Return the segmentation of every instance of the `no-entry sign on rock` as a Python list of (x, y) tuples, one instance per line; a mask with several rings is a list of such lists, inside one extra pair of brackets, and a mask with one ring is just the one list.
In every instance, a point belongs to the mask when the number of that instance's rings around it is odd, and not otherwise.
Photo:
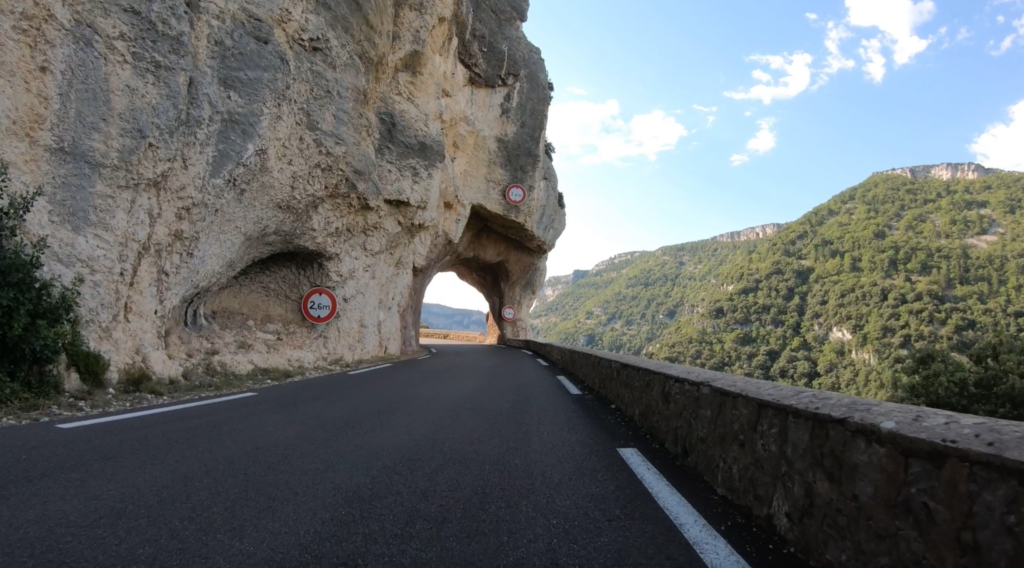
[(508, 202), (514, 205), (520, 205), (525, 202), (527, 195), (525, 187), (518, 184), (512, 184), (506, 190), (505, 195)]
[(338, 304), (336, 297), (333, 292), (325, 288), (317, 287), (308, 291), (303, 298), (301, 309), (305, 318), (312, 323), (319, 325), (326, 324), (334, 318), (337, 312)]
[(517, 310), (512, 306), (505, 306), (501, 311), (501, 315), (504, 320), (508, 322), (515, 321), (517, 316)]

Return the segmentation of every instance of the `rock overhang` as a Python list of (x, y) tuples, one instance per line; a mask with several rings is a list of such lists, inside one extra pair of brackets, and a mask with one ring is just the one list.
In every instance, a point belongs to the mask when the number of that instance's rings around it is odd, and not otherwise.
[[(412, 350), (422, 290), (437, 271), (451, 269), (484, 283), (489, 303), (531, 302), (543, 280), (545, 259), (565, 225), (554, 168), (542, 152), (550, 94), (543, 59), (522, 33), (529, 2), (486, 0), (306, 2), (191, 2), (178, 5), (94, 0), (61, 8), (13, 3), (0, 4), (0, 46), (11, 55), (0, 62), (0, 151), (18, 182), (47, 190), (29, 223), (30, 230), (50, 239), (49, 266), (62, 277), (85, 276), (83, 314), (89, 339), (120, 367), (143, 360), (155, 374), (172, 379), (199, 359), (236, 370), (378, 356)], [(330, 286), (340, 298), (338, 320), (321, 331), (294, 320), (304, 286)], [(524, 184), (531, 194), (518, 208), (505, 202), (504, 190), (510, 182)], [(504, 330), (516, 336), (529, 332), (522, 321)], [(247, 352), (234, 346), (253, 343)]]

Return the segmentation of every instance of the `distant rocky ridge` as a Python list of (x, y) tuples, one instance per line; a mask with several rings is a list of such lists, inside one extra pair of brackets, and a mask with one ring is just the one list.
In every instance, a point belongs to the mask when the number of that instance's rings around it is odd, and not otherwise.
[(894, 174), (906, 176), (912, 179), (936, 179), (947, 181), (954, 179), (961, 179), (972, 180), (1006, 172), (1003, 170), (988, 168), (976, 163), (943, 163), (936, 165), (918, 166), (899, 168), (878, 172), (872, 175)]
[(773, 235), (783, 228), (786, 225), (782, 223), (769, 223), (748, 228), (743, 230), (724, 233), (709, 240), (724, 242), (735, 242), (756, 240), (769, 237)]
[(453, 308), (444, 305), (424, 303), (421, 312), (421, 324), (428, 326), (430, 329), (439, 330), (483, 333), (487, 333), (486, 313), (479, 311)]
[[(570, 286), (594, 272), (607, 268), (621, 262), (633, 259), (642, 255), (649, 254), (651, 251), (634, 251), (618, 254), (598, 263), (591, 270), (575, 270), (571, 274), (548, 277), (538, 294), (537, 299), (531, 308), (531, 312), (555, 299)], [(775, 234), (784, 227), (786, 223), (768, 223), (747, 228), (742, 230), (729, 232), (706, 239), (710, 241), (733, 242), (750, 241), (769, 237)]]
[(592, 269), (592, 271), (600, 270), (617, 263), (634, 258), (646, 253), (648, 251), (634, 251), (632, 252), (620, 253), (595, 265)]

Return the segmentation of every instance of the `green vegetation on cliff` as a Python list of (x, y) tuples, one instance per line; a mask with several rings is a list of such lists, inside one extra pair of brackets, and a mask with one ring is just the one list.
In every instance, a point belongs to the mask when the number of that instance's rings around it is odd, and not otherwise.
[(597, 272), (575, 284), (533, 316), (543, 339), (633, 354), (730, 373), (887, 400), (893, 400), (1007, 418), (1024, 419), (1024, 385), (1020, 376), (1024, 307), (1024, 175), (1004, 173), (975, 180), (916, 180), (896, 175), (876, 175), (819, 206), (772, 237), (760, 241), (729, 243), (706, 241), (664, 248)]
[(76, 313), (78, 297), (77, 282), (69, 288), (55, 278), (43, 275), (43, 255), (46, 249), (46, 239), (26, 240), (22, 233), (23, 222), (41, 192), (18, 195), (10, 192), (7, 166), (0, 160), (0, 404), (21, 400), (43, 398), (59, 393), (62, 385), (57, 366), (63, 353), (85, 384), (100, 387), (110, 364), (103, 356), (87, 347), (78, 329), (79, 322)]

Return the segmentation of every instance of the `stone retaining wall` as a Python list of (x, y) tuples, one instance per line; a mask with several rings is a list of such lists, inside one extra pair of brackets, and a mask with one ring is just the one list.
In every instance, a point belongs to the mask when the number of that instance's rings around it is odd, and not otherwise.
[(598, 351), (511, 339), (508, 344), (534, 350), (582, 381), (619, 407), (731, 501), (749, 508), (757, 519), (770, 525), (814, 565), (850, 568), (883, 567), (1024, 567), (1024, 424), (918, 407), (874, 401)]
[(484, 343), (486, 338), (484, 334), (468, 332), (424, 329), (421, 329), (418, 336), (422, 339), (435, 339), (455, 341)]

